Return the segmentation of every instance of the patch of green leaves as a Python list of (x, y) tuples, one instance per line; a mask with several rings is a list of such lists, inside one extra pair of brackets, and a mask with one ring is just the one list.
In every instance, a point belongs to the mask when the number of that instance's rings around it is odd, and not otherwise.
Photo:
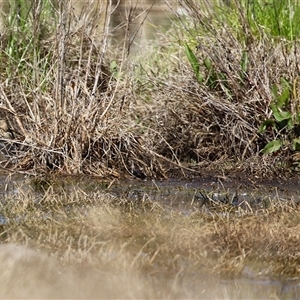
[(284, 38), (288, 40), (295, 40), (299, 37), (300, 33), (300, 29), (298, 25), (299, 21), (300, 13), (300, 8), (299, 1), (285, 0), (255, 0), (251, 1), (242, 1), (242, 5), (244, 6), (244, 9), (247, 13), (247, 17), (248, 23), (251, 29), (252, 33), (257, 34), (262, 30), (270, 36)]
[[(280, 150), (283, 145), (289, 142), (291, 142), (294, 151), (300, 151), (300, 138), (294, 129), (299, 126), (300, 114), (299, 112), (292, 112), (291, 107), (291, 101), (293, 101), (293, 97), (292, 88), (291, 84), (285, 79), (281, 77), (279, 86), (274, 84), (272, 88), (272, 92), (273, 100), (270, 106), (274, 119), (266, 119), (261, 125), (259, 131), (261, 133), (269, 129), (273, 130), (276, 134), (276, 136), (284, 136), (280, 139), (276, 139), (271, 141), (263, 148), (262, 152), (265, 154), (269, 154)], [(283, 131), (285, 134), (283, 135)]]
[(188, 44), (185, 44), (185, 53), (188, 59), (189, 63), (190, 63), (193, 70), (198, 82), (200, 83), (203, 82), (204, 78), (200, 72), (200, 65), (198, 60), (191, 48), (190, 48)]
[(283, 144), (282, 140), (277, 139), (275, 140), (274, 140), (270, 142), (264, 147), (263, 152), (265, 154), (269, 154), (277, 151), (281, 148)]

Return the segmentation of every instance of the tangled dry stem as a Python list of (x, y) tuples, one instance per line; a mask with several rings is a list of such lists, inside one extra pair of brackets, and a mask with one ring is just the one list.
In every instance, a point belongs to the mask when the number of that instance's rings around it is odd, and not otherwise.
[[(127, 109), (124, 104), (128, 81), (122, 81), (121, 74), (117, 79), (106, 64), (107, 58), (107, 33), (103, 32), (100, 38), (94, 21), (106, 17), (107, 24), (110, 15), (104, 15), (105, 10), (99, 10), (97, 15), (89, 20), (87, 9), (83, 14), (83, 18), (87, 18), (87, 23), (76, 25), (75, 18), (71, 13), (70, 0), (59, 6), (57, 13), (58, 25), (55, 29), (55, 35), (41, 41), (40, 50), (43, 55), (36, 69), (24, 75), (35, 76), (36, 80), (33, 84), (23, 77), (22, 71), (16, 70), (16, 76), (11, 79), (1, 86), (2, 99), (1, 114), (13, 131), (13, 141), (3, 140), (5, 156), (2, 162), (2, 167), (20, 170), (32, 170), (36, 173), (47, 169), (70, 174), (87, 173), (103, 177), (110, 176), (118, 177), (123, 173), (133, 174), (138, 172), (145, 176), (163, 176), (163, 170), (158, 160), (143, 141), (143, 137), (136, 134), (131, 128), (132, 122), (128, 117)], [(32, 58), (31, 53), (25, 51), (23, 59), (25, 64), (29, 64)], [(120, 66), (119, 73), (126, 72), (125, 59)]]
[[(185, 29), (185, 36), (180, 38), (180, 44), (184, 43), (187, 37), (198, 42), (194, 49), (200, 64), (200, 71), (204, 76), (204, 82), (197, 82), (189, 64), (181, 51), (176, 50), (175, 55), (160, 48), (150, 61), (150, 67), (142, 66), (137, 76), (127, 59), (124, 50), (117, 72), (109, 67), (108, 35), (109, 12), (108, 7), (101, 7), (92, 18), (89, 11), (83, 11), (82, 16), (87, 22), (76, 22), (68, 1), (55, 11), (54, 34), (48, 33), (39, 40), (34, 40), (40, 52), (34, 54), (25, 47), (18, 65), (7, 51), (7, 45), (3, 44), (4, 54), (2, 58), (9, 62), (10, 78), (2, 69), (1, 98), (1, 118), (6, 119), (12, 132), (12, 140), (4, 136), (2, 147), (4, 154), (1, 160), (2, 167), (17, 170), (27, 170), (36, 173), (50, 171), (72, 174), (91, 174), (103, 177), (110, 176), (118, 177), (125, 173), (142, 178), (149, 177), (164, 178), (178, 172), (182, 174), (188, 165), (198, 172), (201, 168), (223, 165), (230, 160), (234, 166), (237, 161), (251, 172), (253, 162), (261, 160), (260, 151), (275, 135), (271, 132), (258, 135), (258, 129), (263, 120), (270, 117), (271, 87), (283, 77), (297, 85), (299, 53), (296, 43), (291, 45), (282, 40), (275, 44), (268, 36), (254, 36), (245, 23), (244, 37), (239, 36), (233, 29), (220, 21), (209, 8), (200, 10), (196, 2), (183, 3), (190, 11), (189, 23), (173, 23), (179, 37)], [(102, 19), (106, 25), (104, 32), (100, 32), (95, 25), (95, 18)], [(248, 59), (247, 68), (242, 70), (241, 61), (246, 52)], [(203, 63), (208, 58), (213, 68), (208, 70)], [(41, 30), (42, 24), (32, 23), (34, 31)], [(174, 48), (174, 40), (164, 44), (165, 48)], [(281, 153), (281, 157), (291, 153), (289, 146)], [(13, 28), (8, 28), (8, 41)], [(41, 7), (36, 7), (37, 12), (31, 12), (35, 16)], [(240, 11), (239, 19), (246, 18)], [(160, 63), (167, 60), (168, 66)]]

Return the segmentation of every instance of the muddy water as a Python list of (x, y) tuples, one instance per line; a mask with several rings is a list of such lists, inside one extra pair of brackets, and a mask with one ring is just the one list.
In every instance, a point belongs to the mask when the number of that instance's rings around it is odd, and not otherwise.
[(178, 5), (176, 0), (167, 1), (157, 0), (150, 0), (132, 1), (112, 1), (112, 6), (107, 6), (108, 1), (95, 1), (91, 4), (87, 1), (73, 1), (74, 9), (76, 15), (79, 23), (87, 22), (86, 16), (91, 17), (95, 16), (91, 11), (98, 9), (99, 11), (96, 17), (97, 26), (100, 34), (103, 34), (103, 28), (107, 17), (109, 21), (109, 44), (111, 49), (117, 49), (121, 54), (124, 49), (124, 53), (134, 55), (143, 54), (147, 48), (150, 48), (153, 43), (158, 42), (158, 33), (162, 33), (169, 29), (175, 16)]
[[(78, 266), (63, 264), (54, 257), (49, 257), (41, 250), (15, 243), (0, 245), (0, 298), (82, 298), (113, 299), (117, 298), (140, 299), (188, 299), (300, 299), (300, 280), (270, 278), (253, 272), (251, 268), (246, 267), (241, 275), (234, 279), (218, 276), (210, 277), (200, 272), (184, 273), (184, 264), (178, 274), (169, 274), (167, 270), (161, 269), (156, 273), (149, 274), (137, 272), (126, 256), (121, 253), (109, 253), (109, 259), (118, 259), (123, 271), (116, 271), (115, 264), (110, 268), (101, 269), (82, 263)], [(120, 197), (128, 198), (138, 203), (142, 201), (154, 201), (163, 206), (170, 208), (170, 212), (174, 210), (180, 211), (186, 216), (198, 209), (206, 200), (206, 195), (217, 201), (229, 203), (235, 207), (247, 202), (254, 206), (265, 205), (263, 199), (277, 198), (278, 199), (299, 201), (298, 181), (283, 184), (278, 182), (266, 182), (260, 185), (226, 178), (210, 177), (193, 180), (143, 181), (132, 180), (107, 182), (88, 178), (59, 178), (37, 182), (28, 177), (21, 176), (9, 178), (4, 174), (0, 178), (0, 190), (3, 197), (8, 194), (14, 195), (28, 191), (35, 191), (38, 199), (49, 186), (54, 189), (63, 190), (67, 193), (73, 189), (82, 189), (88, 194), (96, 191), (108, 193)], [(8, 221), (3, 219), (2, 225)]]
[(253, 278), (244, 278), (237, 280), (228, 280), (212, 278), (203, 275), (192, 274), (183, 278), (168, 279), (161, 276), (145, 276), (138, 274), (131, 270), (124, 272), (110, 272), (84, 267), (77, 268), (65, 266), (39, 252), (28, 247), (14, 244), (0, 245), (0, 297), (4, 299), (229, 299), (299, 299), (300, 293), (298, 285), (293, 282), (284, 282)]
[(108, 273), (93, 269), (77, 268), (71, 268), (58, 264), (39, 252), (28, 247), (9, 244), (0, 246), (0, 265), (1, 269), (0, 280), (0, 297), (6, 299), (130, 299), (252, 299), (299, 299), (300, 294), (295, 285), (286, 285), (280, 282), (259, 280), (242, 280), (236, 281), (210, 279), (204, 276), (198, 278), (192, 275), (177, 282), (160, 278), (158, 280), (153, 277), (143, 277), (131, 271), (120, 273)]
[[(267, 180), (254, 182), (246, 180), (229, 178), (214, 176), (205, 176), (201, 178), (188, 180), (182, 179), (172, 179), (160, 181), (154, 180), (140, 181), (142, 180), (127, 180), (106, 182), (81, 178), (76, 181), (76, 186), (81, 189), (91, 192), (95, 190), (103, 190), (117, 197), (123, 197), (136, 202), (145, 201), (153, 201), (159, 204), (187, 215), (191, 214), (210, 201), (217, 203), (229, 204), (236, 208), (246, 209), (251, 207), (251, 209), (258, 209), (267, 208), (273, 200), (286, 201), (292, 201), (296, 203), (300, 203), (300, 189), (299, 191), (300, 180), (282, 181)], [(209, 207), (206, 212), (209, 213)]]
[(117, 7), (115, 11), (112, 15), (110, 27), (112, 35), (111, 44), (118, 46), (125, 47), (129, 54), (135, 54), (133, 55), (143, 54), (146, 48), (151, 48), (151, 44), (158, 42), (158, 33), (162, 33), (170, 28), (172, 21), (172, 16), (174, 19), (174, 14), (164, 5), (155, 5), (153, 8), (150, 0), (149, 2), (140, 7), (136, 6), (131, 10), (125, 5)]

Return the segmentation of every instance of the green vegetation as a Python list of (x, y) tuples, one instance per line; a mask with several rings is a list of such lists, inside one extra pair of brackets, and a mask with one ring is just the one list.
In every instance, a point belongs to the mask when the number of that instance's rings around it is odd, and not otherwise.
[(270, 35), (275, 37), (284, 38), (288, 40), (295, 40), (299, 38), (300, 30), (298, 24), (298, 19), (300, 15), (300, 8), (298, 0), (294, 1), (285, 1), (281, 0), (277, 1), (272, 0), (262, 1), (254, 0), (256, 1), (245, 1), (246, 7), (244, 6), (247, 12), (249, 23), (254, 31), (256, 27), (259, 30), (266, 31)]
[(274, 99), (270, 106), (275, 120), (271, 119), (268, 119), (263, 122), (260, 128), (260, 132), (263, 132), (267, 130), (273, 130), (276, 136), (280, 136), (284, 138), (280, 139), (275, 139), (270, 142), (264, 147), (263, 152), (267, 154), (280, 150), (281, 147), (289, 141), (292, 141), (292, 149), (296, 151), (300, 151), (299, 128), (300, 117), (299, 112), (299, 107), (293, 107), (292, 104), (297, 101), (296, 96), (292, 93), (293, 91), (291, 85), (283, 78), (281, 78), (282, 91), (280, 95), (278, 92), (278, 89), (276, 85), (274, 85), (272, 90)]
[[(223, 110), (240, 111), (240, 120), (226, 122), (231, 129), (231, 138), (226, 131), (227, 138), (233, 141), (232, 146), (236, 149), (235, 153), (243, 159), (250, 155), (277, 153), (282, 160), (282, 155), (289, 158), (284, 160), (288, 163), (290, 155), (299, 150), (299, 117), (298, 82), (299, 72), (298, 68), (299, 54), (297, 50), (297, 42), (299, 38), (299, 29), (297, 25), (297, 19), (300, 12), (299, 1), (231, 1), (229, 7), (219, 6), (212, 10), (217, 14), (211, 13), (211, 7), (203, 12), (197, 15), (198, 20), (193, 27), (189, 27), (189, 43), (197, 46), (192, 50), (191, 46), (186, 45), (186, 55), (199, 82), (198, 89), (212, 99), (217, 95), (222, 97)], [(241, 143), (245, 142), (242, 151), (236, 148), (237, 139)], [(190, 7), (195, 11), (200, 10), (198, 5), (195, 1)], [(209, 119), (216, 119), (216, 112)], [(220, 120), (218, 124), (220, 128), (224, 120)], [(251, 131), (250, 126), (257, 132)], [(206, 85), (208, 89), (204, 89), (203, 85)]]

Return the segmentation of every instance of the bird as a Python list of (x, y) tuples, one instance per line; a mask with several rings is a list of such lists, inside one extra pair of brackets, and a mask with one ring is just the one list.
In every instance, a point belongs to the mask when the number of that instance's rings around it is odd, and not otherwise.
[(0, 139), (13, 139), (13, 136), (11, 131), (6, 120), (4, 119), (0, 119)]
[(12, 156), (16, 149), (14, 142), (12, 141), (14, 138), (14, 136), (11, 130), (7, 121), (8, 120), (2, 119), (0, 119), (0, 161), (6, 160), (7, 158)]

